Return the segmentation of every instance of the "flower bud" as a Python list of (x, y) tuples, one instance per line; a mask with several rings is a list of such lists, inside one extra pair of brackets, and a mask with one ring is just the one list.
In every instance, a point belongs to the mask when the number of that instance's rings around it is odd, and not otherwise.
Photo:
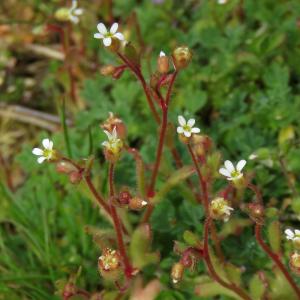
[(63, 7), (59, 9), (55, 12), (55, 19), (62, 22), (66, 22), (70, 20), (70, 9), (66, 7)]
[(171, 278), (173, 283), (176, 284), (181, 281), (183, 276), (184, 270), (184, 265), (182, 263), (178, 262), (173, 265), (171, 272)]
[(106, 65), (102, 67), (101, 66), (100, 73), (104, 76), (106, 76), (113, 75), (116, 69), (116, 67), (112, 65)]
[(161, 51), (159, 56), (157, 60), (157, 67), (158, 71), (162, 74), (164, 74), (168, 73), (169, 69), (169, 60), (168, 55), (167, 57), (163, 51)]
[(62, 160), (58, 162), (57, 161), (56, 167), (56, 171), (59, 173), (68, 174), (72, 172), (77, 170), (77, 169), (74, 165), (69, 162)]
[(202, 156), (206, 154), (212, 147), (212, 143), (211, 139), (208, 136), (204, 135), (200, 135), (194, 134), (192, 135), (191, 144), (192, 148), (194, 153), (198, 156)]
[(72, 171), (69, 175), (69, 179), (72, 184), (78, 184), (82, 179), (82, 172), (76, 171)]
[(126, 126), (121, 119), (117, 117), (111, 112), (109, 112), (109, 116), (100, 127), (105, 130), (106, 130), (111, 133), (112, 132), (114, 128), (116, 128), (117, 136), (121, 139), (125, 139), (127, 135), (127, 131)]
[(297, 253), (297, 252), (293, 252), (295, 253), (291, 254), (289, 262), (290, 267), (293, 272), (299, 276), (300, 274), (300, 254)]
[(209, 209), (210, 215), (213, 219), (219, 220), (228, 221), (228, 220), (233, 209), (234, 208), (230, 207), (228, 201), (221, 197), (220, 197), (211, 201)]
[(69, 282), (64, 286), (64, 287), (62, 295), (65, 298), (63, 299), (68, 299), (74, 295), (76, 295), (78, 289), (77, 288), (74, 284), (75, 283)]
[(120, 253), (116, 250), (113, 250), (109, 248), (105, 248), (103, 251), (102, 255), (99, 257), (98, 262), (98, 266), (100, 274), (106, 279), (112, 280), (116, 280), (120, 277), (121, 273), (120, 270), (122, 263), (121, 257)]
[(129, 191), (128, 189), (126, 189), (122, 190), (119, 194), (118, 201), (119, 199), (120, 204), (125, 205), (129, 204), (130, 200), (132, 197), (132, 196)]
[(150, 84), (151, 88), (153, 88), (155, 90), (159, 81), (159, 77), (160, 78), (158, 73), (156, 72), (152, 74), (150, 78)]
[(141, 198), (136, 196), (137, 197), (132, 197), (129, 201), (128, 207), (130, 208), (128, 209), (135, 210), (139, 210), (141, 209), (148, 204), (145, 200)]
[(190, 62), (192, 58), (192, 54), (189, 48), (185, 46), (180, 46), (175, 49), (172, 54), (173, 62), (176, 70), (179, 70), (187, 67)]
[(249, 203), (247, 207), (250, 218), (256, 223), (259, 224), (263, 224), (264, 222), (264, 209), (262, 205), (258, 203)]

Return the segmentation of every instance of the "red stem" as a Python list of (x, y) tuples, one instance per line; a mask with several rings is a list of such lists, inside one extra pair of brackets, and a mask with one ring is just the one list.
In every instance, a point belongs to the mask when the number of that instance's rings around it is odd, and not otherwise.
[(207, 183), (203, 177), (200, 169), (195, 155), (190, 144), (187, 145), (187, 146), (192, 159), (197, 173), (198, 175), (199, 181), (201, 188), (204, 202), (204, 206), (206, 213), (207, 217), (208, 216), (209, 210), (209, 203), (207, 187)]
[(126, 251), (123, 239), (122, 229), (121, 225), (120, 220), (113, 202), (115, 192), (114, 191), (114, 164), (110, 162), (109, 169), (109, 179), (110, 201), (110, 208), (111, 214), (114, 224), (115, 230), (117, 237), (118, 247), (123, 260), (124, 265), (125, 269), (125, 275), (127, 278), (131, 278), (133, 270), (129, 261)]
[(262, 195), (258, 187), (253, 184), (249, 183), (247, 184), (249, 185), (247, 185), (249, 189), (250, 189), (255, 193), (257, 202), (258, 203), (262, 205), (263, 205), (263, 202)]
[(93, 184), (91, 179), (89, 175), (86, 175), (85, 178), (85, 180), (90, 190), (101, 207), (110, 215), (111, 215), (110, 208), (109, 206), (100, 195), (97, 191), (94, 185)]
[(271, 250), (267, 244), (263, 241), (261, 230), (263, 225), (257, 224), (255, 226), (255, 233), (256, 239), (259, 244), (262, 248), (273, 261), (281, 271), (297, 295), (299, 300), (300, 298), (300, 290), (299, 288), (294, 281), (292, 277), (281, 261), (279, 256)]
[(120, 58), (136, 76), (141, 83), (142, 86), (146, 96), (148, 104), (156, 121), (159, 125), (160, 122), (160, 118), (159, 115), (156, 110), (148, 87), (144, 78), (139, 68), (131, 63), (125, 56), (118, 52), (119, 53), (117, 53)]
[(211, 220), (208, 216), (205, 221), (204, 236), (204, 259), (205, 261), (211, 276), (214, 280), (224, 287), (229, 289), (231, 290), (243, 299), (250, 300), (252, 300), (244, 290), (243, 290), (233, 283), (228, 283), (223, 280), (216, 272), (212, 263), (209, 253), (209, 245), (208, 241), (209, 235), (209, 229), (211, 224)]
[[(155, 165), (152, 173), (151, 178), (150, 184), (147, 191), (147, 196), (149, 197), (153, 197), (155, 193), (155, 185), (161, 160), (162, 153), (164, 144), (164, 140), (167, 127), (167, 118), (168, 112), (167, 107), (163, 106), (162, 107), (162, 121), (160, 133), (159, 141), (157, 149)], [(149, 221), (151, 215), (154, 208), (153, 204), (149, 203), (148, 205), (144, 216), (142, 222), (145, 223)]]

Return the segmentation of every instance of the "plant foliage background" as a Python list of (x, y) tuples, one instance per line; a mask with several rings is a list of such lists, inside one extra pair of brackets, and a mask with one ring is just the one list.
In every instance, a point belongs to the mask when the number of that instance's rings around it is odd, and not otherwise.
[[(95, 153), (97, 160), (93, 175), (99, 189), (106, 193), (107, 171), (100, 145), (104, 138), (99, 126), (112, 110), (127, 124), (129, 144), (140, 149), (146, 162), (153, 162), (157, 139), (157, 127), (154, 123), (141, 88), (131, 74), (125, 73), (117, 82), (101, 75), (99, 69), (101, 65), (115, 62), (116, 58), (103, 49), (93, 37), (98, 21), (109, 22), (108, 1), (79, 1), (79, 5), (86, 10), (79, 25), (73, 28), (73, 39), (83, 53), (73, 52), (67, 59), (67, 63), (74, 64), (77, 86), (78, 103), (73, 105), (68, 93), (69, 83), (62, 61), (33, 51), (32, 45), (42, 45), (48, 49), (61, 51), (57, 34), (46, 31), (45, 25), (52, 22), (51, 17), (59, 7), (65, 5), (65, 1), (41, 1), (37, 0), (19, 1), (9, 0), (0, 3), (0, 109), (0, 151), (1, 155), (0, 214), (0, 294), (3, 299), (60, 299), (53, 294), (57, 289), (57, 280), (65, 280), (81, 266), (82, 270), (77, 285), (92, 291), (103, 289), (103, 284), (97, 270), (97, 259), (100, 253), (87, 228), (109, 229), (110, 225), (101, 215), (84, 185), (74, 186), (63, 176), (56, 173), (53, 165), (38, 165), (30, 150), (44, 137), (51, 136), (61, 151), (68, 153), (63, 130), (59, 122), (64, 98), (69, 125), (70, 153), (78, 159)], [(136, 46), (144, 46), (144, 70), (153, 69), (160, 50), (170, 53), (176, 45), (185, 44), (193, 50), (193, 59), (188, 69), (179, 75), (171, 101), (170, 118), (176, 125), (178, 114), (195, 115), (202, 132), (212, 136), (224, 159), (237, 160), (257, 153), (257, 158), (249, 162), (247, 167), (255, 176), (255, 182), (262, 188), (265, 204), (271, 208), (269, 222), (280, 220), (282, 227), (299, 226), (300, 202), (299, 194), (300, 154), (299, 144), (300, 100), (300, 2), (296, 0), (229, 0), (224, 6), (213, 0), (193, 1), (153, 1), (115, 0), (113, 4), (113, 15)], [(219, 287), (206, 285), (197, 297), (193, 287), (206, 279), (204, 264), (199, 263), (196, 272), (186, 274), (183, 284), (178, 288), (173, 287), (169, 278), (170, 267), (178, 258), (173, 251), (173, 240), (182, 241), (183, 232), (190, 230), (202, 235), (203, 228), (203, 211), (180, 185), (170, 192), (156, 208), (151, 220), (153, 228), (153, 249), (161, 253), (160, 265), (148, 265), (143, 272), (144, 283), (157, 277), (164, 287), (158, 294), (156, 299), (213, 299)], [(225, 240), (222, 244), (226, 257), (232, 264), (243, 267), (241, 278), (246, 284), (255, 286), (255, 274), (262, 269), (272, 278), (272, 263), (256, 244), (251, 223), (245, 222), (243, 213), (236, 212), (232, 221), (218, 228)], [(124, 155), (117, 168), (117, 181), (120, 186), (136, 184), (132, 157)], [(40, 114), (28, 118), (22, 109), (16, 115), (10, 112), (16, 105), (40, 113), (44, 112), (59, 117), (53, 124)], [(276, 299), (292, 299), (284, 281), (279, 278), (271, 289), (277, 289)], [(276, 234), (266, 225), (266, 238), (275, 245), (280, 242), (281, 231)], [(166, 150), (161, 170), (163, 174), (172, 168), (172, 160)], [(282, 247), (286, 263), (291, 245), (283, 240)], [(176, 144), (186, 163), (191, 163), (182, 144)], [(110, 286), (106, 298), (113, 299), (117, 296), (114, 287)], [(139, 214), (129, 214), (133, 225), (139, 220)], [(231, 295), (223, 291), (218, 299), (233, 299)], [(158, 189), (165, 179), (161, 174)], [(236, 233), (238, 227), (243, 234)]]

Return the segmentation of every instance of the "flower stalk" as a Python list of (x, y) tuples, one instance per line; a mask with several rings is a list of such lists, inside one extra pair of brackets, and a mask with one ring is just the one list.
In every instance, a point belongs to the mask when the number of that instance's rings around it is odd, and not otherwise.
[(133, 274), (133, 269), (129, 261), (126, 250), (125, 245), (123, 240), (123, 236), (121, 224), (118, 214), (113, 202), (115, 196), (114, 187), (114, 164), (110, 162), (109, 169), (109, 175), (108, 173), (109, 181), (109, 188), (110, 198), (109, 202), (111, 215), (114, 223), (115, 230), (117, 237), (118, 247), (123, 261), (124, 267), (124, 273), (127, 279), (131, 278)]

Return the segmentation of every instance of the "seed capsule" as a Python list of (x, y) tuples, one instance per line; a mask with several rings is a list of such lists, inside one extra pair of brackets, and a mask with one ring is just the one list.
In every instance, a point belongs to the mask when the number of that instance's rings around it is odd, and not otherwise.
[(192, 58), (192, 54), (189, 48), (185, 46), (180, 46), (182, 47), (178, 47), (173, 51), (172, 56), (174, 65), (176, 69), (177, 70), (182, 69), (187, 67), (190, 62)]
[(169, 69), (169, 60), (168, 56), (166, 56), (164, 52), (161, 51), (159, 56), (157, 60), (157, 67), (158, 71), (162, 74), (164, 74), (168, 73)]
[(175, 263), (172, 268), (171, 273), (171, 278), (173, 283), (176, 284), (182, 280), (183, 275), (184, 271), (184, 267), (182, 263), (178, 262), (179, 263)]
[(148, 204), (145, 200), (139, 197), (134, 197), (130, 199), (129, 204), (130, 205), (128, 205), (131, 210), (139, 210), (141, 209)]

